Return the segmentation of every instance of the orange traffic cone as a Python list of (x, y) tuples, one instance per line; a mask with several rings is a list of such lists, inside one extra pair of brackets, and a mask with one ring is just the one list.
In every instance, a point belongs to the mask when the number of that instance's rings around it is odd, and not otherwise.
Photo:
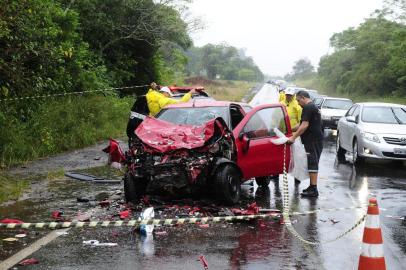
[(364, 232), (363, 238), (362, 251), (360, 256), (358, 270), (386, 270), (383, 248), (383, 240), (380, 226), (379, 215), (379, 210), (376, 198), (370, 198), (369, 203)]

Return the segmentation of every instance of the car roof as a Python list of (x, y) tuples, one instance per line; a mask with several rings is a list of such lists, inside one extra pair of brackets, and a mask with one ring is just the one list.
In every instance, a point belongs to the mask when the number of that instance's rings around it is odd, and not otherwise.
[(379, 102), (363, 102), (361, 103), (357, 103), (357, 104), (370, 107), (378, 106), (385, 107), (405, 107), (406, 105), (402, 104), (389, 103)]
[(195, 99), (188, 102), (187, 102), (172, 104), (165, 107), (166, 108), (182, 108), (203, 107), (227, 107), (231, 105), (232, 104), (234, 104), (242, 106), (249, 106), (249, 104), (245, 103), (238, 102), (224, 101), (218, 101), (210, 99)]
[(346, 100), (351, 101), (353, 100), (346, 98), (342, 98), (328, 97), (322, 97), (325, 99), (342, 100)]

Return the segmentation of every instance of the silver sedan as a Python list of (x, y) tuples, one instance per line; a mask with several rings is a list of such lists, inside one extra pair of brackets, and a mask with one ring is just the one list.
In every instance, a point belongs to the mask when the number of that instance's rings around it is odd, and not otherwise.
[(344, 117), (339, 120), (337, 130), (337, 157), (342, 160), (345, 159), (345, 153), (348, 152), (352, 154), (352, 161), (354, 164), (363, 162), (367, 158), (397, 160), (406, 160), (406, 105), (383, 103), (357, 103), (350, 108)]

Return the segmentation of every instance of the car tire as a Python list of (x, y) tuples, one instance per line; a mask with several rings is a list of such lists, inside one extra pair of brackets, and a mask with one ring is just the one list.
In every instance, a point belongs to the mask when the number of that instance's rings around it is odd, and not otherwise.
[(269, 185), (270, 181), (270, 177), (256, 177), (255, 180), (258, 186), (264, 187)]
[(148, 182), (143, 178), (137, 178), (133, 176), (130, 172), (127, 172), (124, 177), (124, 190), (125, 198), (126, 202), (130, 202), (134, 204), (137, 204), (145, 193), (147, 185)]
[(232, 205), (236, 204), (240, 200), (241, 192), (241, 175), (239, 171), (233, 166), (229, 164), (227, 164), (217, 169), (215, 177), (215, 182), (216, 198), (228, 205)]
[(359, 155), (358, 151), (359, 149), (357, 140), (355, 139), (353, 143), (352, 159), (352, 163), (355, 165), (359, 165), (363, 163), (364, 162), (364, 158), (360, 156)]
[(345, 149), (341, 147), (340, 142), (339, 135), (337, 132), (336, 145), (336, 152), (337, 158), (339, 162), (345, 162), (345, 157), (346, 151)]

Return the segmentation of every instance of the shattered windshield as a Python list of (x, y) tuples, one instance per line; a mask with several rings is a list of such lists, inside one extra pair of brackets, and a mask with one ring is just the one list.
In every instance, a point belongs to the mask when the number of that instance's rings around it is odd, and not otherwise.
[(365, 107), (363, 110), (362, 117), (362, 121), (372, 123), (396, 124), (406, 124), (406, 108), (398, 107)]
[(352, 101), (348, 100), (332, 99), (326, 99), (322, 107), (326, 109), (336, 109), (347, 110), (353, 105)]
[(183, 108), (175, 108), (165, 109), (161, 111), (157, 118), (166, 121), (177, 124), (198, 125), (202, 125), (210, 120), (218, 117), (222, 117), (228, 124), (228, 113), (229, 107), (216, 107), (205, 107)]

